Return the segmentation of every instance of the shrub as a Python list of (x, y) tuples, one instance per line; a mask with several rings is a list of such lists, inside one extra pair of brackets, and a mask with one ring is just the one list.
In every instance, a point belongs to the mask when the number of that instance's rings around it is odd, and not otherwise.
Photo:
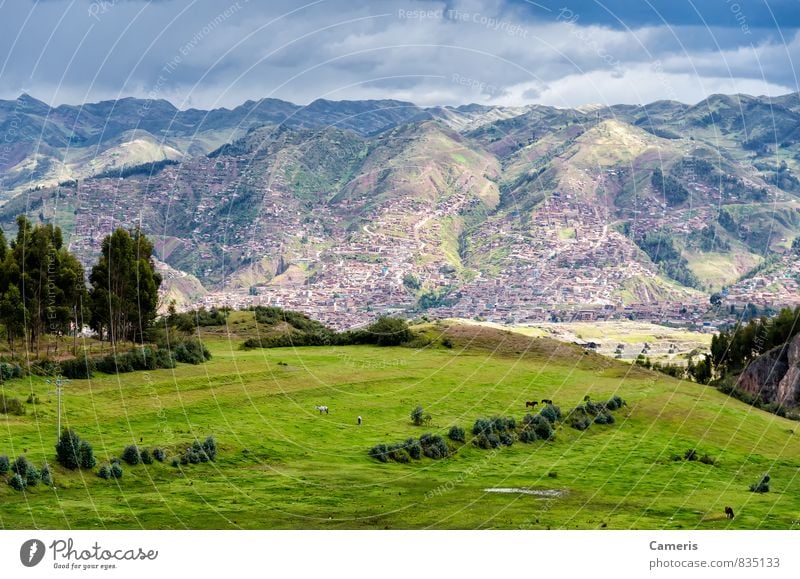
[(28, 464), (27, 469), (24, 476), (25, 476), (27, 486), (36, 486), (39, 481), (41, 476), (39, 471), (33, 464)]
[(212, 436), (208, 436), (202, 444), (202, 449), (210, 461), (214, 461), (216, 459), (217, 451), (217, 444), (215, 440)]
[(420, 444), (417, 440), (413, 438), (408, 438), (404, 443), (405, 448), (411, 458), (417, 460), (421, 459), (422, 453), (422, 448)]
[(688, 449), (685, 453), (684, 455), (684, 459), (688, 461), (694, 461), (698, 460), (698, 455), (695, 449)]
[(153, 449), (152, 453), (153, 457), (154, 458), (160, 462), (164, 462), (164, 461), (166, 457), (166, 452), (161, 448), (157, 448), (159, 447)]
[(505, 446), (512, 446), (514, 442), (515, 438), (513, 433), (507, 432), (503, 432), (498, 435), (501, 443)]
[(68, 469), (72, 470), (76, 469), (80, 466), (79, 453), (79, 448), (81, 441), (78, 435), (71, 429), (62, 432), (56, 447), (56, 454), (58, 463)]
[(623, 407), (626, 403), (621, 397), (617, 395), (613, 395), (606, 403), (605, 405), (608, 410), (614, 411), (619, 409)]
[(2, 455), (0, 458), (0, 476), (8, 473), (10, 469), (10, 462), (8, 456)]
[(26, 409), (22, 402), (17, 398), (8, 398), (2, 393), (0, 393), (0, 413), (21, 416), (26, 414)]
[(493, 430), (498, 433), (508, 431), (513, 431), (516, 427), (516, 420), (512, 417), (504, 418), (506, 417), (493, 417), (491, 420)]
[(179, 459), (177, 458), (173, 458), (171, 465), (174, 467), (178, 467), (180, 463)]
[(59, 365), (56, 361), (48, 359), (43, 359), (34, 362), (29, 367), (29, 372), (34, 375), (43, 376), (47, 377), (56, 375), (60, 372)]
[(159, 348), (155, 354), (155, 363), (158, 368), (168, 369), (175, 368), (176, 364), (175, 358), (172, 353), (168, 350), (163, 348)]
[(369, 343), (373, 343), (379, 346), (397, 346), (406, 342), (410, 341), (413, 336), (409, 328), (407, 321), (403, 319), (383, 316), (365, 329), (365, 333), (368, 337)]
[(149, 449), (144, 448), (140, 452), (140, 459), (143, 464), (149, 465), (153, 463), (153, 457)]
[(81, 468), (86, 468), (90, 469), (95, 467), (96, 461), (91, 444), (85, 440), (81, 440), (78, 451), (79, 464)]
[(498, 435), (494, 433), (490, 432), (484, 432), (479, 435), (473, 439), (473, 444), (480, 448), (485, 449), (492, 449), (497, 448), (501, 445), (501, 441)]
[(122, 457), (123, 460), (130, 465), (138, 465), (141, 461), (141, 455), (138, 447), (134, 444), (128, 446), (123, 450)]
[(100, 467), (100, 468), (98, 472), (98, 476), (103, 479), (109, 479), (111, 476), (111, 470), (110, 465), (105, 464)]
[(96, 364), (94, 360), (84, 354), (83, 356), (60, 362), (61, 374), (70, 379), (87, 379), (93, 377), (93, 373), (96, 368)]
[(199, 339), (193, 338), (178, 343), (173, 352), (175, 361), (192, 364), (200, 364), (212, 358), (208, 349), (202, 343)]
[(519, 440), (524, 443), (528, 443), (536, 441), (537, 437), (535, 433), (532, 429), (526, 429), (528, 428), (522, 430), (519, 434)]
[(491, 420), (483, 418), (478, 418), (475, 422), (472, 429), (472, 435), (479, 436), (485, 434), (491, 433), (493, 429), (493, 425)]
[(181, 458), (181, 464), (197, 464), (201, 462), (207, 462), (208, 458), (202, 446), (198, 441), (194, 441), (190, 447), (188, 447)]
[(421, 436), (419, 440), (424, 455), (433, 459), (439, 459), (447, 457), (449, 453), (449, 450), (446, 442), (442, 436), (426, 433)]
[(413, 424), (418, 426), (422, 425), (424, 417), (424, 409), (420, 406), (416, 406), (412, 411), (410, 415)]
[(580, 431), (584, 431), (588, 429), (591, 425), (591, 418), (584, 414), (574, 414), (570, 416), (568, 423), (569, 423), (570, 427)]
[(26, 483), (25, 479), (18, 474), (14, 474), (9, 481), (9, 485), (15, 490), (19, 491), (23, 491), (26, 487)]
[(554, 425), (557, 421), (561, 419), (561, 411), (559, 407), (551, 404), (547, 404), (540, 412), (539, 415), (545, 418), (549, 421), (551, 425)]
[(553, 471), (549, 471), (548, 473), (548, 477), (552, 478), (556, 478), (558, 477), (557, 472)]
[(569, 426), (580, 431), (584, 431), (588, 429), (594, 419), (586, 410), (585, 405), (579, 405), (568, 414), (566, 421)]
[(461, 442), (465, 442), (465, 433), (464, 429), (458, 426), (452, 426), (448, 433), (448, 438), (454, 441)]
[(23, 376), (23, 372), (21, 367), (17, 364), (13, 364), (2, 362), (0, 365), (0, 383), (10, 379), (15, 378), (19, 378)]
[(751, 492), (760, 493), (766, 493), (770, 491), (769, 486), (770, 478), (769, 474), (765, 474), (758, 483), (753, 484), (749, 487)]
[(369, 452), (370, 457), (385, 463), (389, 461), (389, 447), (385, 444), (378, 444), (371, 448)]
[(42, 467), (40, 474), (40, 478), (43, 483), (48, 487), (53, 485), (52, 471), (50, 466), (46, 462)]
[(399, 444), (393, 444), (388, 447), (388, 453), (390, 459), (400, 463), (409, 463), (411, 459), (410, 455), (407, 451), (404, 442)]
[(112, 463), (110, 467), (110, 474), (112, 478), (118, 479), (123, 476), (123, 469), (119, 463)]
[(614, 424), (615, 420), (612, 414), (605, 412), (601, 412), (594, 418), (594, 423), (603, 425), (603, 424), (607, 425)]
[(110, 354), (96, 361), (96, 370), (109, 374), (127, 373), (134, 371), (132, 359), (127, 353), (122, 353), (118, 354)]
[(528, 428), (534, 431), (537, 438), (548, 441), (554, 439), (555, 433), (552, 424), (549, 419), (541, 414), (532, 417), (532, 421), (528, 424)]
[(606, 403), (598, 403), (590, 401), (586, 401), (584, 406), (588, 414), (597, 415), (607, 413), (608, 409)]
[(703, 454), (699, 459), (700, 462), (704, 464), (711, 465), (715, 465), (716, 461), (713, 457), (708, 454)]
[(11, 468), (13, 472), (18, 474), (24, 477), (27, 473), (29, 464), (26, 457), (23, 455), (20, 456), (12, 463)]

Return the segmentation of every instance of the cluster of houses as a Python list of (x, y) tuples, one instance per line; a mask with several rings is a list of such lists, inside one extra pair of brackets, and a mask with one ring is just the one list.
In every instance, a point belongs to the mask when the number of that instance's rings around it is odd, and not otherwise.
[[(702, 325), (710, 307), (706, 294), (663, 282), (655, 266), (642, 258), (633, 241), (612, 228), (607, 209), (576, 191), (586, 189), (586, 182), (555, 192), (533, 210), (510, 220), (490, 218), (463, 240), (464, 214), (481, 209), (480, 186), (472, 176), (454, 179), (445, 192), (430, 178), (430, 195), (416, 187), (413, 194), (387, 194), (372, 199), (356, 196), (337, 198), (334, 204), (305, 202), (294, 194), (289, 172), (247, 155), (214, 157), (197, 157), (181, 165), (168, 166), (154, 175), (86, 180), (62, 193), (74, 207), (75, 226), (69, 246), (86, 265), (95, 261), (103, 238), (117, 227), (138, 224), (153, 237), (159, 257), (196, 275), (211, 290), (184, 307), (273, 305), (301, 311), (337, 329), (361, 326), (381, 314), (413, 315), (420, 312), (420, 297), (430, 297), (424, 305), (431, 316), (479, 318), (506, 323), (564, 320), (638, 319), (680, 325)], [(787, 258), (778, 273), (748, 279), (727, 289), (725, 303), (797, 304), (800, 261)], [(696, 232), (712, 219), (710, 208), (687, 213), (666, 211), (664, 206), (643, 207), (637, 219), (640, 227), (657, 228), (668, 222), (674, 231)], [(181, 265), (170, 258), (181, 251)]]

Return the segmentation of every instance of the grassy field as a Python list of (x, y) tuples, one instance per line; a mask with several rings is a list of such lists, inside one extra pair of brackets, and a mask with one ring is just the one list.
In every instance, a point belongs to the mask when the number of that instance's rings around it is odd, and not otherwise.
[[(330, 347), (241, 351), (237, 341), (215, 336), (207, 341), (215, 357), (204, 365), (75, 380), (66, 386), (64, 422), (93, 444), (99, 463), (121, 453), (125, 445), (143, 440), (143, 446), (163, 446), (173, 457), (194, 439), (214, 435), (220, 446), (217, 462), (174, 468), (168, 462), (125, 467), (122, 479), (106, 481), (89, 471), (66, 472), (55, 466), (55, 490), (40, 485), (22, 493), (0, 484), (0, 528), (259, 528), (361, 528), (650, 529), (798, 528), (800, 516), (800, 435), (798, 424), (752, 408), (707, 387), (678, 381), (544, 338), (532, 338), (492, 328), (430, 325), (425, 332), (439, 340), (445, 331), (454, 345), (448, 349), (437, 342), (425, 348)], [(554, 442), (518, 443), (498, 451), (480, 450), (468, 444), (447, 460), (381, 464), (367, 457), (367, 450), (374, 444), (395, 442), (430, 431), (443, 432), (454, 423), (469, 429), (477, 417), (499, 415), (524, 416), (526, 400), (551, 398), (566, 411), (588, 394), (600, 401), (617, 392), (629, 402), (611, 426), (594, 425), (584, 433), (560, 425)], [(33, 462), (54, 461), (56, 404), (47, 384), (35, 377), (5, 382), (3, 393), (25, 399), (32, 390), (39, 395), (40, 404), (28, 404), (25, 417), (1, 415), (0, 453), (13, 458), (25, 452)], [(715, 456), (717, 465), (671, 460), (690, 448)], [(408, 414), (418, 403), (434, 416), (430, 427), (413, 427)], [(772, 478), (770, 493), (754, 495), (747, 488), (768, 470)], [(491, 487), (559, 491), (551, 495), (485, 492)], [(730, 504), (738, 514), (732, 522), (723, 517), (723, 507)], [(329, 405), (330, 415), (316, 413), (316, 404)]]

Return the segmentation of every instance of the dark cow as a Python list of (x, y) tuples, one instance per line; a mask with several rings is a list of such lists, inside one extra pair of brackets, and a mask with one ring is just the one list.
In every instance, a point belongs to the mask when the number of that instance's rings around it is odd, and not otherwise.
[(541, 404), (548, 404), (552, 405), (553, 403), (553, 401), (549, 399), (542, 399), (541, 402)]
[(526, 401), (526, 408), (530, 407), (535, 408), (535, 407), (538, 403), (539, 402), (533, 401)]
[(731, 506), (726, 506), (724, 510), (725, 514), (728, 519), (733, 519), (735, 515), (733, 510)]

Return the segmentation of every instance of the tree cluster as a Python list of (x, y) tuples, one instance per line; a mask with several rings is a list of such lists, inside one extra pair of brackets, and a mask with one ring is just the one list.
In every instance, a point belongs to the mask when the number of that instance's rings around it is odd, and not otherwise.
[(152, 244), (140, 230), (128, 231), (120, 228), (104, 239), (100, 256), (89, 277), (91, 287), (87, 288), (84, 268), (75, 256), (65, 247), (61, 229), (51, 224), (34, 224), (21, 214), (17, 219), (17, 236), (8, 243), (0, 230), (0, 318), (12, 355), (16, 341), (24, 340), (30, 350), (38, 356), (44, 335), (76, 335), (86, 323), (102, 337), (115, 341), (143, 341), (156, 316), (158, 294), (161, 278), (154, 270)]

